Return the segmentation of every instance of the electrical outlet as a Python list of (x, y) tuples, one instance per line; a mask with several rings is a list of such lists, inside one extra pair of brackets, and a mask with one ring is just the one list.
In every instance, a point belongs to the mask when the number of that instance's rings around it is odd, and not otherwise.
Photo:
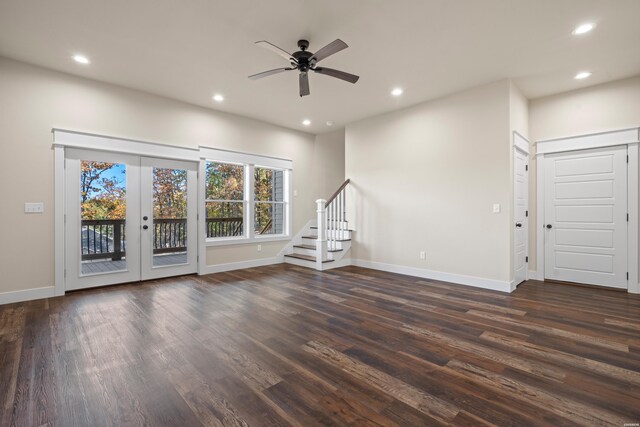
[(500, 213), (501, 209), (501, 208), (500, 204), (493, 204), (493, 213)]
[(257, 245), (257, 251), (260, 252), (261, 252), (262, 248), (262, 247), (261, 245)]
[(421, 251), (419, 254), (419, 259), (422, 260), (426, 260), (426, 253), (425, 251)]
[(293, 192), (293, 196), (296, 197), (298, 196), (298, 194), (297, 190), (294, 190)]

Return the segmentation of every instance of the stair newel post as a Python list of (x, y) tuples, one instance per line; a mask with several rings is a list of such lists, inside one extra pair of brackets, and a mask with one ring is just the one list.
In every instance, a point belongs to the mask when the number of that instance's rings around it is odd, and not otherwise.
[(325, 206), (327, 200), (321, 199), (316, 200), (317, 208), (317, 228), (318, 234), (316, 242), (316, 268), (321, 271), (322, 268), (322, 263), (327, 260), (327, 210)]

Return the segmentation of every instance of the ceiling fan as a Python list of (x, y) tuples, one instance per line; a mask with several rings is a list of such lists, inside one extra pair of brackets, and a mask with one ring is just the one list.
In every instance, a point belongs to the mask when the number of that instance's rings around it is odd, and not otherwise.
[(330, 68), (322, 67), (318, 67), (317, 63), (326, 58), (348, 47), (346, 43), (338, 38), (336, 40), (322, 48), (314, 54), (308, 51), (309, 41), (305, 40), (299, 40), (297, 44), (300, 51), (290, 53), (279, 47), (267, 41), (258, 41), (256, 44), (268, 49), (284, 58), (290, 62), (291, 67), (279, 68), (263, 72), (249, 76), (250, 79), (254, 80), (287, 71), (299, 70), (299, 81), (300, 97), (310, 95), (308, 75), (309, 71), (344, 80), (354, 84), (358, 81), (359, 76)]

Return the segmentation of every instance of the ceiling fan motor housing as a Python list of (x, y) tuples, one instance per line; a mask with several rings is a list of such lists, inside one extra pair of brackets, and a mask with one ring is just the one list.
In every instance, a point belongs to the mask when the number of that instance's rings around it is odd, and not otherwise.
[(301, 72), (306, 72), (315, 65), (315, 61), (310, 59), (313, 57), (313, 53), (308, 51), (307, 50), (309, 46), (309, 41), (305, 40), (299, 40), (298, 43), (299, 51), (293, 53), (292, 56), (297, 62), (297, 64), (292, 61), (292, 66), (297, 68)]

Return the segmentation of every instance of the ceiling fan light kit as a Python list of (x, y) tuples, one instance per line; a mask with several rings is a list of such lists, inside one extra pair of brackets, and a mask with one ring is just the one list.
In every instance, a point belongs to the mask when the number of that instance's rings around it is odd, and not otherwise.
[(348, 46), (344, 41), (337, 39), (315, 53), (308, 51), (309, 41), (305, 40), (298, 40), (298, 46), (299, 50), (293, 53), (290, 53), (279, 47), (267, 41), (259, 41), (255, 43), (275, 53), (289, 61), (291, 66), (287, 67), (270, 70), (249, 76), (250, 79), (255, 80), (272, 75), (287, 71), (297, 70), (299, 73), (299, 93), (301, 97), (309, 95), (310, 93), (308, 73), (311, 71), (320, 74), (336, 78), (355, 84), (358, 80), (359, 76), (342, 71), (324, 67), (318, 67), (317, 63), (326, 58), (334, 54), (347, 48)]

